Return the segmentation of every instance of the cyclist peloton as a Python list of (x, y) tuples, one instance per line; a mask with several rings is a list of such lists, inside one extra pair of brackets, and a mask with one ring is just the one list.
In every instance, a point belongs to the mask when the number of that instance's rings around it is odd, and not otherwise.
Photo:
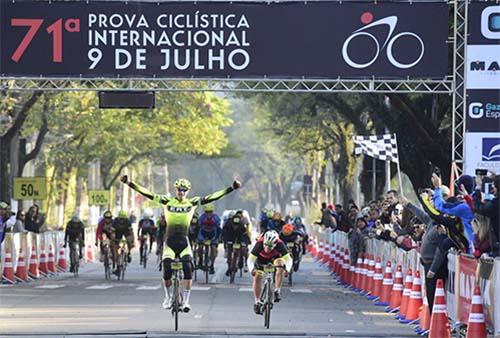
[[(244, 217), (242, 210), (238, 210), (233, 216), (227, 219), (222, 230), (222, 236), (225, 248), (227, 248), (227, 242), (230, 242), (244, 244), (247, 246), (242, 248), (242, 252), (243, 260), (245, 268), (245, 272), (249, 271), (246, 262), (248, 255), (248, 245), (250, 245), (250, 235), (249, 222), (246, 217)], [(231, 263), (228, 259), (228, 268), (225, 274), (228, 276), (230, 275), (230, 267)]]
[[(156, 229), (154, 221), (151, 219), (152, 213), (148, 210), (143, 211), (143, 218), (138, 222), (137, 237), (140, 242), (140, 253), (142, 253), (144, 242), (144, 236), (149, 235), (149, 253), (151, 252), (154, 240), (155, 240)], [(141, 258), (141, 264), (142, 262), (142, 256)]]
[(287, 278), (287, 271), (290, 271), (293, 261), (284, 243), (279, 238), (279, 234), (274, 230), (269, 230), (262, 235), (257, 241), (253, 248), (247, 261), (248, 267), (252, 273), (253, 279), (253, 289), (255, 300), (254, 307), (254, 311), (257, 315), (262, 313), (262, 304), (260, 300), (260, 296), (262, 287), (263, 265), (272, 264), (276, 267), (276, 288), (274, 292), (274, 301), (278, 303), (281, 299), (281, 295), (280, 291), (284, 274)]
[[(300, 231), (295, 230), (293, 224), (288, 223), (283, 226), (282, 230), (279, 235), (280, 235), (280, 240), (284, 242), (286, 246), (289, 243), (293, 243), (295, 244), (292, 249), (292, 259), (293, 259), (299, 256), (299, 250), (302, 250), (302, 239), (303, 235)], [(297, 270), (299, 265), (293, 267), (295, 273)]]
[[(103, 256), (103, 235), (104, 233), (109, 241), (110, 239), (110, 247), (114, 236), (114, 230), (112, 226), (113, 219), (112, 214), (109, 210), (104, 212), (102, 219), (98, 223), (96, 233), (95, 246), (99, 245), (101, 254), (100, 256), (102, 260)], [(111, 259), (114, 260), (114, 258)], [(114, 269), (114, 264), (113, 267)]]
[[(113, 220), (112, 225), (115, 235), (112, 246), (113, 250), (114, 261), (118, 256), (118, 249), (120, 240), (125, 237), (127, 245), (128, 251), (128, 255), (127, 259), (129, 264), (131, 261), (131, 250), (133, 246), (134, 236), (131, 222), (127, 216), (127, 212), (123, 210), (119, 211), (119, 212), (117, 217)], [(118, 271), (116, 269), (112, 274), (118, 275)], [(114, 267), (116, 264), (115, 260), (113, 263)]]
[(214, 208), (213, 204), (207, 204), (203, 206), (204, 212), (198, 219), (199, 225), (199, 230), (197, 238), (198, 246), (198, 267), (202, 267), (203, 252), (204, 246), (201, 244), (207, 239), (211, 240), (210, 261), (209, 273), (214, 275), (215, 271), (214, 266), (215, 260), (217, 256), (217, 249), (220, 231), (219, 229), (221, 221), (220, 217), (214, 212)]
[(176, 256), (182, 261), (184, 277), (183, 286), (183, 301), (182, 308), (184, 312), (189, 312), (190, 308), (189, 301), (192, 284), (192, 254), (191, 247), (188, 241), (188, 230), (190, 223), (192, 217), (198, 204), (204, 205), (215, 201), (237, 189), (242, 185), (236, 179), (231, 186), (223, 190), (218, 191), (204, 197), (197, 197), (187, 198), (187, 194), (191, 188), (191, 183), (186, 179), (182, 178), (175, 181), (176, 196), (172, 197), (156, 194), (133, 182), (131, 182), (126, 175), (121, 177), (121, 182), (127, 185), (146, 197), (162, 204), (166, 207), (165, 213), (167, 224), (166, 240), (164, 247), (162, 259), (163, 261), (163, 273), (165, 296), (163, 307), (167, 309), (171, 307), (172, 303), (171, 290), (170, 292), (172, 274), (171, 263), (175, 260)]
[[(77, 215), (74, 215), (68, 223), (67, 222), (65, 233), (65, 242), (64, 247), (66, 248), (68, 241), (69, 243), (70, 251), (76, 250), (76, 244), (79, 244), (79, 249), (78, 258), (81, 259), (82, 257), (82, 246), (84, 246), (85, 237), (84, 232), (84, 224)], [(70, 268), (70, 272), (74, 272), (74, 267), (73, 262), (69, 262), (71, 263)]]

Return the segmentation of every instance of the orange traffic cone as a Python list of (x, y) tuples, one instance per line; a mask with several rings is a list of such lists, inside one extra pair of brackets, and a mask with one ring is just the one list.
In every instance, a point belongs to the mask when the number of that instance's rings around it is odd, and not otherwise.
[(30, 259), (29, 265), (29, 269), (28, 274), (29, 272), (29, 277), (36, 279), (40, 278), (40, 274), (39, 272), (37, 259), (36, 250), (35, 246), (32, 246), (31, 254)]
[(316, 257), (317, 255), (317, 240), (318, 239), (314, 238), (312, 240), (312, 246), (311, 253), (313, 257)]
[(26, 281), (28, 280), (28, 276), (27, 274), (25, 261), (24, 257), (24, 253), (21, 246), (20, 250), (18, 262), (16, 270), (16, 279), (20, 281)]
[(63, 244), (61, 242), (61, 246), (59, 254), (57, 266), (58, 270), (62, 271), (63, 272), (67, 270), (66, 252)]
[(87, 261), (90, 262), (94, 262), (94, 256), (92, 246), (90, 243), (87, 247)]
[(419, 311), (422, 304), (421, 280), (420, 273), (417, 269), (413, 282), (412, 290), (410, 295), (410, 299), (409, 299), (407, 312), (404, 320), (400, 320), (401, 323), (411, 324), (417, 322), (419, 317)]
[(401, 265), (397, 265), (397, 270), (395, 275), (395, 279), (392, 290), (389, 305), (387, 311), (390, 312), (394, 312), (398, 310), (400, 306), (402, 297), (403, 289), (403, 278), (402, 269)]
[(341, 254), (341, 265), (340, 280), (341, 284), (345, 285), (346, 278), (347, 260), (346, 254), (347, 250), (348, 249), (344, 249)]
[(393, 283), (392, 272), (391, 261), (386, 262), (386, 266), (382, 283), (382, 289), (379, 301), (375, 303), (375, 305), (380, 306), (388, 306), (389, 304), (392, 289)]
[(328, 241), (325, 242), (323, 258), (322, 262), (325, 264), (329, 262), (330, 256), (330, 245)]
[(17, 282), (16, 281), (13, 268), (12, 254), (11, 254), (10, 250), (5, 252), (5, 257), (4, 266), (3, 270), (2, 279), (5, 283), (11, 284), (15, 284)]
[(444, 283), (442, 279), (437, 279), (436, 289), (431, 319), (429, 334), (429, 338), (451, 338), (450, 326), (449, 324), (446, 306), (446, 301), (444, 287)]
[(350, 259), (349, 250), (347, 249), (346, 248), (344, 258), (345, 256), (344, 263), (345, 261), (344, 268), (344, 287), (349, 287), (349, 282), (351, 278), (350, 271)]
[(419, 322), (419, 326), (416, 328), (416, 332), (420, 335), (424, 335), (428, 334), (430, 325), (430, 313), (428, 304), (427, 297), (423, 297), (423, 303), (422, 308), (420, 312)]
[(55, 264), (55, 260), (52, 248), (52, 245), (49, 245), (48, 258), (48, 263), (47, 265), (49, 273), (51, 273), (53, 274), (57, 272)]
[(337, 253), (335, 258), (336, 262), (336, 265), (335, 270), (334, 270), (338, 280), (339, 283), (342, 271), (343, 253), (343, 247), (337, 247)]
[(357, 292), (360, 290), (359, 285), (360, 277), (360, 273), (362, 260), (361, 256), (358, 256), (357, 259), (356, 266), (354, 271), (354, 275), (353, 290)]
[(324, 243), (323, 240), (320, 240), (319, 243), (319, 248), (317, 257), (318, 261), (321, 261), (323, 258)]
[(483, 307), (481, 293), (480, 288), (477, 284), (474, 289), (474, 293), (472, 299), (471, 308), (470, 312), (466, 338), (487, 338), (486, 326), (485, 323)]
[(367, 274), (366, 279), (366, 291), (368, 295), (367, 299), (373, 300), (373, 288), (374, 284), (373, 281), (373, 277), (375, 273), (375, 264), (374, 257), (375, 256), (371, 255), (369, 257), (369, 261)]
[(47, 263), (47, 259), (44, 246), (42, 246), (40, 255), (39, 268), (40, 273), (44, 276), (48, 276), (49, 272)]
[(373, 278), (373, 284), (374, 282), (373, 288), (373, 292), (372, 296), (374, 301), (377, 301), (380, 297), (382, 290), (382, 286), (383, 278), (382, 269), (381, 258), (377, 257), (375, 265), (375, 272)]
[(367, 294), (369, 290), (368, 289), (368, 268), (370, 265), (370, 256), (367, 254), (365, 254), (365, 258), (363, 260), (363, 268), (361, 271), (361, 290), (363, 290), (362, 293)]
[(349, 287), (352, 289), (354, 286), (356, 274), (355, 273), (356, 268), (355, 267), (353, 264), (353, 262), (351, 262), (349, 270), (350, 274)]
[(411, 292), (413, 282), (413, 278), (412, 269), (408, 269), (405, 280), (405, 285), (403, 291), (402, 298), (400, 306), (399, 313), (396, 317), (396, 319), (403, 320), (405, 319), (407, 311), (409, 299)]
[(331, 247), (330, 256), (329, 267), (330, 271), (334, 272), (335, 270), (335, 260), (336, 248), (334, 243), (332, 243)]

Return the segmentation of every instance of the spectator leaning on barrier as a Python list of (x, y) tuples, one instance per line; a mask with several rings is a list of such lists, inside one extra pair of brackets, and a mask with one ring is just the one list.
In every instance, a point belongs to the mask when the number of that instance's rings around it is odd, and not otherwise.
[(336, 228), (336, 222), (331, 210), (327, 207), (327, 203), (323, 201), (321, 211), (321, 218), (320, 223), (323, 227), (328, 228), (335, 230)]
[(36, 233), (40, 233), (40, 229), (42, 226), (44, 222), (43, 218), (40, 214), (38, 205), (34, 204), (34, 205), (30, 207), (26, 216), (25, 221), (25, 229), (28, 231)]
[[(464, 198), (461, 192), (458, 193), (455, 200), (449, 199), (445, 201), (442, 194), (442, 182), (440, 177), (434, 173), (431, 179), (435, 189), (433, 198), (434, 206), (438, 211), (445, 213), (449, 215), (459, 217), (464, 226), (464, 234), (468, 242), (468, 253), (473, 253), (474, 235), (471, 223), (474, 216), (474, 214), (470, 207), (464, 200)], [(458, 186), (464, 185), (468, 193), (472, 192), (473, 186), (471, 182), (471, 176), (463, 175), (458, 180)]]
[(16, 214), (16, 219), (12, 232), (15, 233), (20, 233), (25, 232), (25, 227), (24, 223), (25, 219), (25, 213), (23, 210), (19, 210)]
[[(474, 208), (476, 213), (483, 215), (489, 218), (491, 248), (491, 254), (496, 257), (500, 255), (500, 245), (499, 241), (500, 237), (500, 222), (499, 218), (500, 216), (499, 203), (498, 196), (500, 188), (500, 175), (496, 175), (494, 178), (492, 190), (491, 192), (494, 197), (490, 200), (485, 200), (484, 195), (480, 190), (476, 188), (476, 192), (473, 196), (474, 200)], [(481, 184), (478, 185), (481, 187)]]
[[(425, 226), (425, 227), (420, 248), (421, 264), (423, 265), (425, 273), (426, 294), (429, 305), (429, 310), (432, 312), (435, 291), (437, 279), (442, 279), (446, 281), (448, 274), (446, 253), (440, 250), (439, 246), (444, 236), (446, 237), (444, 229), (431, 218), (424, 210), (402, 198), (401, 202), (404, 208), (412, 212)], [(425, 199), (430, 203), (432, 203), (432, 196), (430, 196), (425, 192), (420, 195), (421, 200)]]
[(366, 221), (361, 214), (357, 218), (355, 223), (351, 229), (348, 234), (349, 248), (351, 257), (351, 262), (357, 262), (357, 258), (361, 253), (365, 253), (367, 248), (367, 244), (369, 236), (369, 232), (368, 225)]

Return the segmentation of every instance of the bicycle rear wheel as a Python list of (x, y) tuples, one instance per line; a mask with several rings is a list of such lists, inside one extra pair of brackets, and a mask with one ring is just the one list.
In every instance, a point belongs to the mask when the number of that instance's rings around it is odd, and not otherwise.
[(209, 270), (210, 266), (209, 257), (210, 247), (205, 245), (204, 261), (205, 273), (205, 283), (208, 284), (209, 276)]
[(270, 320), (272, 305), (272, 301), (273, 293), (272, 289), (268, 284), (268, 287), (266, 291), (266, 298), (264, 315), (265, 317), (265, 325), (268, 330), (270, 326)]
[(104, 257), (104, 264), (105, 280), (109, 280), (111, 276), (110, 277), (110, 272), (109, 257), (108, 252), (109, 251), (105, 250), (103, 255)]
[(144, 242), (143, 249), (143, 266), (145, 269), (147, 265), (148, 251), (149, 250), (147, 242), (145, 244)]

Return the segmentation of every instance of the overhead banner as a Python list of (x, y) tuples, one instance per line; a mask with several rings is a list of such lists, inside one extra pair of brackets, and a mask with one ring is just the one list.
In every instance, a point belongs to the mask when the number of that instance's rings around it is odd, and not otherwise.
[(0, 74), (8, 76), (111, 78), (119, 77), (194, 78), (357, 78), (361, 77), (398, 78), (442, 78), (448, 74), (448, 35), (449, 9), (446, 2), (371, 3), (341, 2), (282, 3), (210, 2), (108, 2), (90, 1), (67, 2), (15, 1), (1, 1), (0, 44), (1, 55)]

